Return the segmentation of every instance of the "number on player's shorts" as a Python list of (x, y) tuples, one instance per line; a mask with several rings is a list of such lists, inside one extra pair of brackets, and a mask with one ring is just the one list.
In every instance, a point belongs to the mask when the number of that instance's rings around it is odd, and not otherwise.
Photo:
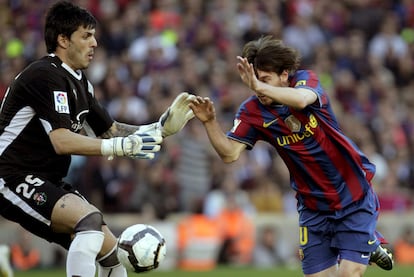
[(306, 245), (308, 242), (308, 231), (307, 227), (301, 226), (299, 228), (299, 237), (300, 245)]
[(22, 194), (24, 197), (28, 199), (31, 198), (35, 191), (35, 188), (30, 189), (30, 187), (29, 185), (35, 186), (35, 187), (43, 185), (45, 182), (37, 177), (33, 178), (33, 175), (27, 175), (25, 179), (25, 182), (27, 183), (21, 183), (16, 187), (16, 191), (18, 194)]

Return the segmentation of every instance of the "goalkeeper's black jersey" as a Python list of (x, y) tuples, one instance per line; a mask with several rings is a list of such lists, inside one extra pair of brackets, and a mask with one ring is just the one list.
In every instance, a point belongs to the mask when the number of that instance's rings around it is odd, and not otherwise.
[(18, 75), (7, 91), (2, 103), (0, 114), (0, 175), (14, 173), (36, 173), (50, 180), (59, 180), (66, 176), (71, 160), (70, 155), (56, 155), (48, 135), (50, 131), (60, 128), (65, 128), (78, 133), (87, 123), (97, 136), (108, 130), (113, 121), (109, 115), (95, 99), (93, 93), (93, 87), (86, 78), (82, 71), (73, 71), (56, 56), (51, 55), (34, 62)]

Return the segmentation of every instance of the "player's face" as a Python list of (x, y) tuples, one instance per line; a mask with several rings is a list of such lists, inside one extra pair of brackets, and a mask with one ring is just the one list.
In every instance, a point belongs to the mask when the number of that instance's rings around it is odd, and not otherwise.
[(97, 46), (97, 42), (95, 36), (95, 29), (88, 29), (81, 26), (71, 35), (69, 43), (67, 50), (67, 56), (68, 60), (64, 62), (66, 62), (72, 69), (76, 70), (80, 69), (84, 69), (88, 67), (93, 58), (94, 50)]
[[(279, 75), (274, 72), (269, 72), (265, 71), (257, 70), (258, 78), (260, 81), (272, 86), (279, 87), (284, 87), (288, 86), (288, 73), (284, 72), (280, 75)], [(275, 104), (273, 99), (264, 95), (258, 94), (257, 95), (257, 96), (260, 102), (264, 105), (268, 105)]]

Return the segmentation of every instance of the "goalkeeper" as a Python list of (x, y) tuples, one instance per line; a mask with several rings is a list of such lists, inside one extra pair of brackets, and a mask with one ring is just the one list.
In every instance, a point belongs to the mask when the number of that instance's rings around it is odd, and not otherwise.
[[(100, 155), (112, 158), (120, 156), (135, 159), (153, 159), (164, 138), (177, 133), (194, 115), (188, 107), (190, 100), (195, 97), (185, 93), (181, 93), (162, 116), (159, 121), (149, 125), (139, 126), (129, 125), (114, 121), (94, 97), (93, 87), (82, 71), (88, 67), (97, 46), (95, 35), (96, 20), (88, 11), (68, 2), (57, 2), (51, 7), (46, 16), (44, 37), (48, 55), (32, 63), (19, 74), (11, 84), (3, 101), (0, 113), (0, 214), (5, 218), (17, 223), (34, 234), (48, 241), (58, 244), (67, 249), (66, 273), (68, 277), (94, 277), (98, 270), (98, 277), (126, 277), (127, 273), (116, 257), (116, 238), (105, 223), (102, 213), (69, 184), (62, 181), (67, 173), (71, 160), (71, 155)], [(87, 135), (82, 134), (84, 129)]]

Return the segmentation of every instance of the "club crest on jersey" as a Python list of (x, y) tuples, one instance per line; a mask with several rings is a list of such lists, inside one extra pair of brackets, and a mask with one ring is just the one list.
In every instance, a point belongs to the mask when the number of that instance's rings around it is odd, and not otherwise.
[(53, 91), (54, 95), (55, 109), (58, 113), (62, 113), (69, 114), (69, 107), (67, 93), (62, 91)]
[(33, 199), (36, 203), (39, 207), (40, 206), (46, 203), (47, 199), (47, 197), (45, 193), (43, 192), (39, 192), (41, 193), (35, 193), (33, 197)]
[[(315, 135), (315, 130), (318, 126), (318, 122), (316, 117), (312, 114), (309, 115), (309, 120), (307, 123), (299, 121), (295, 116), (291, 115), (284, 120), (285, 123), (291, 131), (293, 133), (286, 135), (280, 136), (276, 138), (278, 145), (283, 147), (300, 142), (306, 139)], [(302, 127), (302, 123), (303, 125), (303, 130), (301, 131)]]
[(301, 128), (301, 123), (295, 116), (291, 115), (284, 120), (286, 125), (287, 125), (292, 132), (299, 132)]

